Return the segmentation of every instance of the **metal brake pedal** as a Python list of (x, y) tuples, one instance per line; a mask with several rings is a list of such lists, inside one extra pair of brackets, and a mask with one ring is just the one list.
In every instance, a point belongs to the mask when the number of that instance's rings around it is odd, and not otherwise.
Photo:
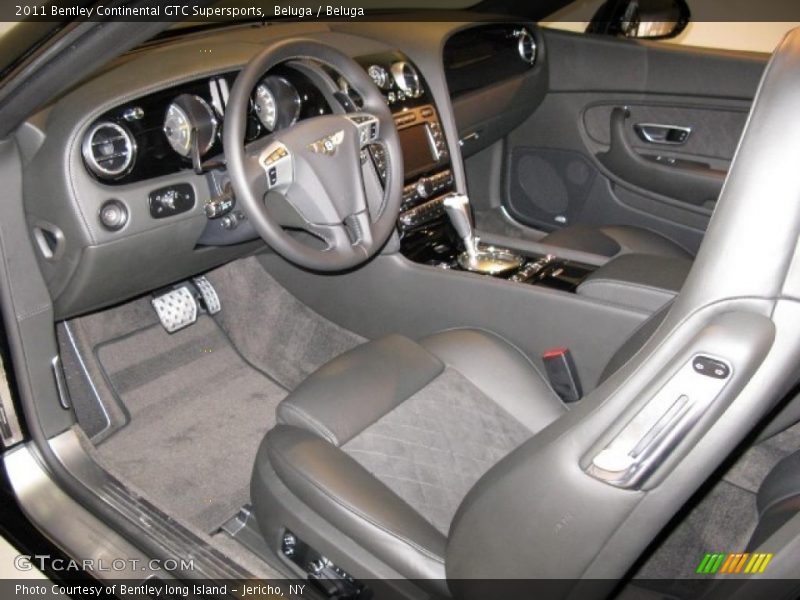
[(221, 303), (218, 295), (215, 289), (205, 276), (200, 276), (193, 278), (193, 282), (199, 292), (208, 313), (211, 315), (217, 314), (221, 309)]
[(198, 313), (197, 303), (191, 290), (185, 285), (152, 298), (151, 302), (163, 327), (170, 333), (177, 331), (196, 322)]

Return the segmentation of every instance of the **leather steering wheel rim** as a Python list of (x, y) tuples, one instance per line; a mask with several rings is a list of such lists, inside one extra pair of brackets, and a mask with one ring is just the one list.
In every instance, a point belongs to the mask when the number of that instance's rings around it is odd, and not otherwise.
[[(403, 172), (400, 142), (392, 115), (383, 97), (362, 67), (348, 56), (325, 44), (309, 39), (297, 39), (273, 43), (253, 58), (238, 75), (231, 91), (226, 111), (223, 141), (228, 171), (237, 203), (244, 211), (258, 233), (270, 247), (285, 258), (305, 268), (323, 271), (337, 271), (355, 267), (375, 255), (384, 245), (393, 231), (402, 200)], [(306, 119), (257, 141), (255, 151), (245, 146), (245, 131), (252, 90), (271, 68), (288, 61), (309, 59), (324, 64), (341, 74), (364, 101), (360, 113), (331, 115)], [(366, 151), (363, 134), (366, 130), (368, 142), (383, 145), (385, 155), (386, 174), (380, 208), (370, 207), (364, 188), (362, 161)], [(314, 248), (290, 234), (268, 209), (271, 194), (280, 194), (301, 216), (302, 228), (327, 242), (325, 249)], [(278, 168), (280, 176), (289, 178), (290, 184), (279, 186), (273, 168)], [(289, 154), (290, 162), (280, 156)]]

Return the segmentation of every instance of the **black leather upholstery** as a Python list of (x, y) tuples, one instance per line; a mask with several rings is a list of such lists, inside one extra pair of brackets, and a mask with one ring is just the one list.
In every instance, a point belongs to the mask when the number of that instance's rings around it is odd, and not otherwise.
[(423, 387), (443, 371), (444, 365), (439, 359), (409, 339), (399, 335), (392, 335), (357, 347), (323, 366), (298, 386), (287, 399), (278, 406), (277, 417), (279, 422), (310, 430), (335, 445), (341, 445)]
[(443, 332), (422, 340), (420, 344), (444, 363), (458, 370), (478, 388), (533, 432), (539, 431), (562, 414), (565, 408), (533, 363), (506, 341), (490, 333), (469, 329), (461, 329)]
[[(444, 563), (445, 537), (400, 498), (343, 451), (307, 430), (285, 425), (278, 425), (266, 437), (257, 455), (253, 486), (256, 509), (260, 507), (258, 500), (263, 497), (259, 492), (260, 485), (268, 485), (269, 471), (261, 471), (258, 467), (270, 464), (287, 487), (313, 509), (347, 535), (407, 577), (440, 580), (444, 578)], [(265, 518), (258, 512), (258, 519)]]
[(584, 225), (573, 225), (549, 234), (540, 241), (542, 243), (609, 257), (614, 257), (624, 254), (645, 254), (676, 258), (693, 258), (692, 254), (674, 242), (657, 233), (637, 227), (627, 226), (605, 226), (595, 227)]
[[(334, 359), (303, 382), (278, 408), (279, 425), (268, 432), (258, 452), (251, 485), (251, 494), (258, 521), (269, 540), (284, 524), (275, 521), (282, 512), (276, 505), (287, 501), (276, 497), (275, 489), (284, 485), (294, 497), (352, 540), (405, 577), (427, 581), (431, 591), (446, 594), (444, 560), (446, 538), (418, 512), (343, 450), (343, 445), (440, 376), (446, 368), (457, 370), (470, 384), (494, 402), (533, 435), (563, 414), (564, 406), (525, 355), (493, 334), (475, 330), (453, 330), (431, 336), (417, 343), (396, 334), (363, 345)], [(335, 548), (320, 547), (320, 551), (340, 561)]]

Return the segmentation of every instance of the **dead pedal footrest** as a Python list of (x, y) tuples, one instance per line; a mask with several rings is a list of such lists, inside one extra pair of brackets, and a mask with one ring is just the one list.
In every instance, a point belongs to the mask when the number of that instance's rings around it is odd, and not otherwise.
[(196, 322), (198, 313), (198, 306), (193, 294), (186, 284), (152, 298), (151, 302), (163, 327), (170, 333), (177, 331)]

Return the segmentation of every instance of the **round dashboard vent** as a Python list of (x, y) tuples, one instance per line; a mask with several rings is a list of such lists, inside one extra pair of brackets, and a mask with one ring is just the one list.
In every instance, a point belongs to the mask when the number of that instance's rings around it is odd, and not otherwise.
[(398, 61), (391, 65), (391, 73), (398, 88), (408, 96), (414, 98), (421, 96), (423, 92), (421, 82), (418, 74), (416, 70), (410, 63), (403, 61)]
[(527, 63), (531, 65), (535, 64), (537, 53), (537, 44), (532, 34), (526, 29), (521, 29), (514, 33), (518, 41), (517, 48), (520, 58)]
[(127, 129), (113, 122), (101, 122), (92, 127), (86, 135), (82, 145), (82, 153), (87, 166), (96, 176), (103, 178), (113, 178), (125, 173), (131, 166), (135, 156), (136, 147), (132, 136)]

